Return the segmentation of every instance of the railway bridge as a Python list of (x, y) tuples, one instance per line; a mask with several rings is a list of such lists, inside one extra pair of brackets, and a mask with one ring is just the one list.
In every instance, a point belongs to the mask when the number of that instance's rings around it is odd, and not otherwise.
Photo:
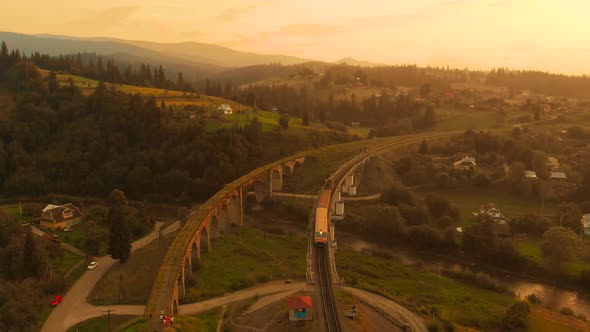
[(255, 170), (227, 185), (218, 192), (195, 211), (190, 212), (186, 222), (174, 240), (164, 258), (151, 291), (145, 314), (154, 317), (158, 317), (161, 310), (170, 313), (178, 313), (179, 299), (186, 294), (186, 285), (187, 277), (193, 273), (193, 265), (200, 260), (201, 254), (213, 250), (210, 239), (218, 237), (228, 232), (230, 227), (243, 225), (243, 221), (247, 195), (249, 191), (255, 191), (254, 200), (258, 204), (263, 202), (272, 195), (273, 191), (280, 191), (283, 186), (283, 176), (292, 174), (296, 166), (302, 164), (306, 158), (306, 153), (301, 153), (269, 164)]
[[(262, 203), (276, 191), (280, 191), (283, 186), (283, 176), (292, 174), (296, 166), (305, 162), (307, 156), (317, 152), (312, 150), (290, 156), (256, 169), (225, 186), (195, 211), (190, 212), (186, 222), (169, 248), (162, 262), (151, 290), (145, 312), (146, 317), (152, 314), (155, 323), (161, 310), (171, 314), (178, 313), (179, 299), (186, 294), (186, 278), (193, 273), (193, 268), (200, 259), (202, 253), (212, 251), (211, 239), (224, 234), (233, 226), (239, 226), (243, 224), (244, 215), (248, 192), (254, 191), (254, 203)], [(348, 195), (353, 195), (355, 188), (354, 171), (370, 157), (388, 148), (409, 146), (424, 139), (438, 138), (451, 135), (450, 133), (442, 134), (424, 134), (369, 140), (363, 145), (372, 149), (347, 162), (337, 173), (343, 175), (335, 177), (336, 190), (331, 209), (335, 216), (344, 210), (340, 198), (340, 193), (344, 190)], [(330, 257), (329, 262), (335, 275), (334, 261)], [(308, 259), (308, 277), (311, 271)]]

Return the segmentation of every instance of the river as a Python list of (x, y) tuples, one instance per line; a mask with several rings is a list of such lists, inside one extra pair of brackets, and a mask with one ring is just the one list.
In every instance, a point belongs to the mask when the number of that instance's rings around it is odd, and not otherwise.
[[(533, 293), (542, 300), (542, 305), (552, 310), (558, 311), (564, 307), (569, 307), (577, 314), (590, 315), (590, 295), (585, 293), (570, 290), (546, 284), (519, 279), (512, 277), (492, 275), (490, 275), (519, 297), (523, 298)], [(453, 263), (440, 260), (428, 260), (411, 254), (406, 251), (396, 251), (371, 243), (359, 239), (349, 234), (337, 232), (338, 248), (353, 250), (358, 252), (367, 251), (376, 251), (386, 253), (394, 257), (403, 265), (415, 267), (428, 271), (436, 271), (441, 269), (452, 270), (463, 269), (469, 266), (454, 262)]]

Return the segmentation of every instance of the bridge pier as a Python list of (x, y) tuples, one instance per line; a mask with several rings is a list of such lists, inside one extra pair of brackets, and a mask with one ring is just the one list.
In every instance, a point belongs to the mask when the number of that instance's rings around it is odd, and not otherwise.
[[(219, 192), (198, 210), (191, 213), (185, 225), (181, 230), (182, 236), (177, 236), (174, 243), (176, 249), (172, 254), (169, 250), (166, 260), (162, 262), (159, 272), (151, 292), (149, 301), (145, 312), (157, 317), (162, 309), (167, 314), (177, 314), (179, 306), (179, 297), (187, 295), (187, 284), (201, 258), (201, 249), (208, 253), (212, 250), (211, 239), (219, 237), (227, 232), (232, 225), (243, 225), (248, 191), (253, 189), (255, 193), (254, 199), (258, 205), (272, 196), (273, 191), (279, 191), (283, 189), (285, 174), (292, 175), (296, 165), (302, 164), (305, 160), (305, 156), (298, 156), (284, 159), (271, 165), (253, 171), (247, 175), (233, 182)], [(152, 319), (152, 324), (157, 328), (159, 324), (157, 319)], [(181, 248), (185, 251), (177, 250)], [(175, 273), (171, 273), (174, 269)]]
[(270, 190), (271, 194), (274, 191), (282, 191), (283, 185), (283, 168), (284, 167), (280, 166), (270, 170), (270, 177), (271, 181), (270, 182), (271, 186)]
[(357, 185), (355, 183), (355, 175), (356, 174), (353, 173), (349, 174), (345, 177), (344, 182), (342, 186), (342, 191), (348, 196), (355, 196), (356, 194)]

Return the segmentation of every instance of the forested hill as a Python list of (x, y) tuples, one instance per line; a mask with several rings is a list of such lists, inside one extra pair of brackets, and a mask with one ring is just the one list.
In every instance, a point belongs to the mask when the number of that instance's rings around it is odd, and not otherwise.
[(224, 184), (267, 162), (321, 142), (328, 144), (349, 139), (347, 135), (328, 132), (321, 138), (314, 137), (323, 133), (319, 132), (296, 139), (280, 138), (290, 134), (289, 129), (263, 132), (260, 122), (255, 118), (242, 128), (237, 127), (208, 134), (202, 123), (175, 120), (168, 112), (159, 108), (154, 99), (120, 93), (100, 84), (94, 93), (86, 97), (73, 85), (60, 86), (53, 72), (45, 80), (33, 63), (3, 51), (0, 55), (0, 84), (6, 86), (13, 95), (14, 105), (0, 121), (0, 183), (4, 192), (13, 195), (38, 195), (49, 193), (88, 195), (105, 195), (116, 187), (123, 189), (132, 198), (161, 200), (178, 199), (193, 200), (207, 198)]

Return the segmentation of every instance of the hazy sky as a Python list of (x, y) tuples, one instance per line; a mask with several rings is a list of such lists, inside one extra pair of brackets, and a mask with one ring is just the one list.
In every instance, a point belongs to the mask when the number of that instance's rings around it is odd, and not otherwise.
[(392, 64), (413, 63), (420, 65), (445, 65), (475, 68), (506, 66), (514, 68), (528, 68), (571, 73), (590, 73), (590, 1), (586, 0), (356, 0), (191, 0), (106, 0), (96, 1), (62, 0), (20, 0), (3, 7), (0, 16), (0, 30), (31, 34), (46, 33), (89, 37), (102, 36), (163, 42), (194, 41), (219, 44), (240, 50), (264, 53), (280, 53), (328, 61), (348, 57)]

